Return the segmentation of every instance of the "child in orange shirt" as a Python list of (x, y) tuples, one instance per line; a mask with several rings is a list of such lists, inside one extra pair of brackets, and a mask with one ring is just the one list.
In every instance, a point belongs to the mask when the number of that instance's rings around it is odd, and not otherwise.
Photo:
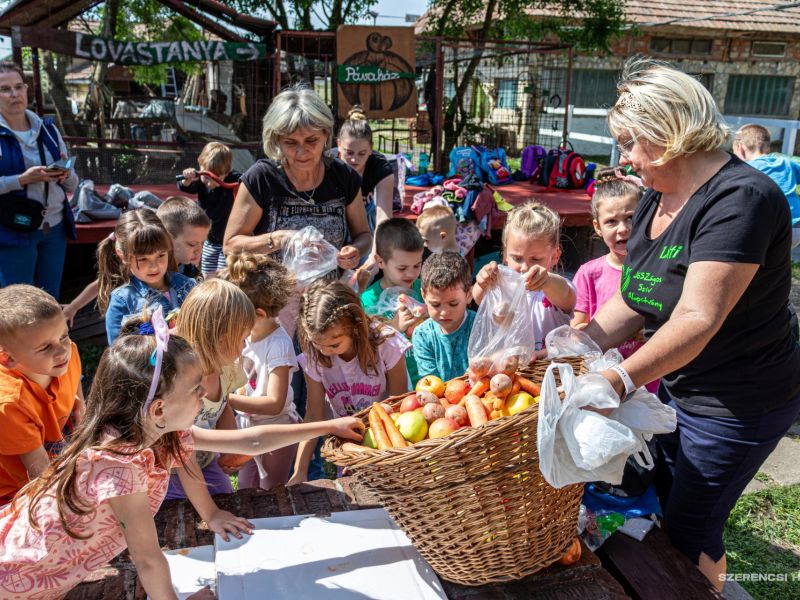
[(0, 506), (7, 504), (20, 488), (39, 475), (62, 450), (72, 429), (84, 412), (83, 393), (80, 385), (81, 365), (77, 349), (69, 338), (66, 321), (59, 303), (46, 292), (29, 285), (12, 285), (0, 290), (0, 426), (4, 434), (0, 437)]

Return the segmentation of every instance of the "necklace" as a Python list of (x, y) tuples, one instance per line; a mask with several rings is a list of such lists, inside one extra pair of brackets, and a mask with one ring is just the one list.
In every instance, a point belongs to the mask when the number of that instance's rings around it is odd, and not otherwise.
[[(313, 198), (316, 191), (324, 179), (324, 163), (320, 162), (317, 167), (317, 174), (321, 165), (323, 172), (323, 177), (311, 191), (299, 191), (293, 180), (293, 178), (290, 174), (288, 169), (281, 162), (281, 166), (286, 174), (287, 178), (293, 189), (289, 190), (299, 199), (304, 200), (313, 204), (314, 202)], [(315, 172), (315, 180), (318, 176)]]

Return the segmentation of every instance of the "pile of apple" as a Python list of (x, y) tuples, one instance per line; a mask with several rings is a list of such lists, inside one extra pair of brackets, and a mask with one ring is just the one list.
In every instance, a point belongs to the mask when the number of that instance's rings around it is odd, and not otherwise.
[(438, 377), (430, 375), (421, 378), (416, 386), (415, 392), (403, 398), (396, 410), (387, 403), (374, 403), (369, 414), (369, 426), (365, 433), (363, 445), (375, 449), (406, 447), (425, 439), (432, 439), (444, 437), (463, 427), (477, 427), (491, 420), (513, 415), (532, 406), (539, 401), (540, 386), (519, 374), (502, 372), (489, 377), (475, 377), (475, 373), (470, 372), (471, 380), (460, 378), (444, 382)]

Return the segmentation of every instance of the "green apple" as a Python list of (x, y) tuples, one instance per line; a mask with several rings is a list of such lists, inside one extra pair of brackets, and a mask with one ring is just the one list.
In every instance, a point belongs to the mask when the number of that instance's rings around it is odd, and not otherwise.
[(397, 426), (401, 434), (408, 442), (415, 443), (420, 441), (426, 437), (428, 430), (428, 425), (426, 419), (420, 412), (414, 411), (403, 413), (397, 420)]
[(518, 392), (507, 399), (506, 404), (506, 408), (508, 411), (509, 415), (513, 415), (526, 409), (535, 403), (534, 397), (525, 392)]
[(362, 445), (375, 449), (377, 449), (377, 445), (374, 439), (372, 432), (370, 428), (366, 428), (363, 438)]

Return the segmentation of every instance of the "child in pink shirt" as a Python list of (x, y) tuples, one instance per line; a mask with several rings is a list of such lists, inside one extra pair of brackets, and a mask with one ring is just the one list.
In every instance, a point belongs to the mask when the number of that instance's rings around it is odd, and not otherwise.
[[(366, 315), (356, 292), (338, 281), (329, 282), (322, 280), (316, 282), (303, 294), (298, 321), (298, 335), (303, 354), (297, 359), (304, 371), (308, 389), (306, 421), (319, 421), (331, 414), (336, 417), (350, 415), (385, 399), (391, 395), (399, 395), (408, 391), (408, 378), (404, 354), (412, 346), (405, 337), (395, 330)], [(314, 442), (301, 443), (295, 463), (294, 474), (287, 485), (303, 482), (314, 448)]]
[[(84, 426), (77, 430), (72, 442), (42, 475), (25, 486), (10, 504), (0, 509), (0, 597), (5, 600), (60, 599), (83, 579), (128, 549), (146, 594), (152, 598), (177, 598), (153, 519), (167, 492), (170, 468), (185, 464), (193, 449), (253, 455), (328, 433), (359, 440), (364, 426), (354, 418), (304, 425), (265, 425), (242, 430), (210, 430), (191, 428), (204, 396), (201, 365), (187, 342), (178, 337), (170, 337), (160, 307), (153, 316), (151, 335), (123, 335), (102, 355), (87, 405)], [(230, 532), (238, 538), (253, 527), (248, 521), (217, 509), (205, 518), (209, 528), (227, 540)], [(214, 598), (208, 588), (192, 596), (196, 600)], [(200, 477), (191, 484), (205, 486)]]
[[(593, 224), (595, 231), (609, 249), (609, 253), (586, 263), (579, 268), (573, 280), (577, 293), (577, 299), (571, 326), (578, 329), (583, 328), (593, 317), (603, 304), (619, 291), (623, 262), (627, 252), (627, 242), (630, 235), (633, 214), (641, 197), (641, 189), (636, 183), (625, 178), (614, 169), (605, 169), (598, 174), (592, 199)], [(623, 343), (617, 348), (626, 359), (643, 344), (642, 338), (634, 338)], [(658, 388), (658, 380), (646, 385), (649, 391), (655, 393)]]

